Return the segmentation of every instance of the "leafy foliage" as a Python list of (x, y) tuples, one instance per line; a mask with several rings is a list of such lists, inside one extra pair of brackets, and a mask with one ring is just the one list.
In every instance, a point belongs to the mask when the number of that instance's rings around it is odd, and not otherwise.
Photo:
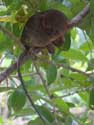
[(55, 65), (53, 64), (52, 64), (48, 66), (47, 73), (47, 81), (48, 85), (54, 82), (56, 78), (57, 74), (57, 70)]
[(8, 103), (9, 101), (9, 105), (11, 109), (12, 107), (15, 112), (21, 110), (21, 109), (24, 105), (26, 101), (26, 99), (25, 95), (22, 91), (18, 90), (14, 91), (10, 96), (9, 99)]
[[(4, 26), (8, 31), (12, 32), (15, 36), (20, 38), (23, 28), (25, 24), (29, 17), (39, 11), (44, 11), (50, 8), (54, 8), (59, 10), (65, 13), (69, 20), (70, 20), (80, 12), (84, 8), (86, 4), (90, 3), (90, 12), (82, 21), (77, 27), (71, 29), (69, 33), (65, 35), (65, 40), (64, 45), (59, 48), (55, 48), (55, 53), (51, 55), (44, 50), (44, 55), (40, 55), (37, 61), (38, 67), (42, 76), (46, 82), (46, 89), (40, 77), (36, 72), (33, 64), (31, 60), (26, 62), (21, 69), (22, 74), (26, 87), (36, 106), (38, 110), (45, 120), (45, 125), (57, 125), (55, 124), (64, 125), (87, 125), (94, 124), (94, 120), (93, 119), (92, 114), (94, 114), (93, 107), (94, 109), (94, 98), (93, 100), (94, 92), (94, 62), (94, 20), (93, 16), (94, 10), (94, 4), (93, 0), (86, 0), (88, 1), (82, 0), (0, 0), (0, 25)], [(9, 115), (12, 119), (12, 117), (22, 117), (27, 119), (27, 125), (34, 125), (43, 124), (34, 110), (30, 105), (26, 98), (26, 96), (21, 86), (16, 71), (4, 81), (2, 85), (0, 83), (0, 93), (5, 92), (8, 96), (7, 103), (9, 111)], [(0, 32), (0, 72), (8, 68), (16, 59), (20, 54), (21, 48), (17, 45), (16, 41), (14, 41), (1, 31)], [(3, 118), (4, 117), (0, 117), (0, 124), (4, 125)], [(51, 97), (49, 98), (47, 91), (50, 93)], [(5, 86), (8, 84), (8, 87)]]

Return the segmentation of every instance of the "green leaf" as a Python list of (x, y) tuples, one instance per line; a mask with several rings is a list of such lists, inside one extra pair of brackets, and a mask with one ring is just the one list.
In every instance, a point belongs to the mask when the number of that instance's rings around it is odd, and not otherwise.
[(64, 88), (69, 89), (67, 88), (72, 88), (72, 87), (75, 83), (73, 80), (66, 77), (67, 78), (63, 78), (63, 80)]
[(69, 102), (67, 102), (67, 105), (71, 108), (76, 106), (72, 103), (70, 102)]
[(60, 112), (67, 114), (69, 114), (69, 107), (67, 103), (63, 101), (65, 100), (57, 98), (55, 99), (53, 99), (53, 100), (55, 104), (58, 108)]
[(11, 87), (0, 87), (0, 93), (3, 92), (4, 92), (14, 89)]
[(79, 95), (86, 104), (89, 102), (89, 96), (88, 92), (80, 92)]
[(65, 125), (72, 125), (72, 122), (73, 120), (71, 116), (67, 116), (66, 118)]
[(11, 116), (14, 116), (18, 117), (23, 116), (30, 116), (34, 114), (34, 110), (31, 108), (23, 108), (25, 109), (20, 109), (22, 110), (18, 111)]
[(55, 65), (54, 64), (50, 64), (48, 67), (47, 71), (46, 72), (47, 77), (47, 81), (49, 85), (55, 81), (56, 79), (57, 73), (57, 69)]
[(21, 90), (16, 90), (10, 95), (9, 99), (10, 103), (9, 105), (11, 106), (11, 109), (12, 107), (14, 111), (18, 111), (22, 109), (25, 104), (26, 100), (26, 97), (23, 91)]
[(44, 125), (44, 123), (40, 120), (42, 119), (37, 118), (37, 119), (29, 121), (28, 125)]
[(83, 52), (82, 52), (77, 49), (70, 49), (70, 50), (66, 52), (62, 52), (62, 56), (68, 59), (77, 60), (84, 61), (88, 61), (88, 60)]
[(52, 123), (55, 119), (54, 116), (51, 112), (52, 111), (47, 110), (49, 109), (44, 106), (37, 106), (37, 108), (46, 120)]
[(0, 33), (0, 52), (10, 49), (9, 50), (13, 47), (13, 41), (9, 40), (11, 39), (9, 38), (1, 32)]
[(93, 88), (90, 92), (89, 99), (89, 106), (92, 108), (94, 108), (94, 90)]
[(65, 39), (62, 50), (66, 51), (70, 49), (71, 41), (70, 32), (69, 32), (64, 35), (65, 37)]
[(81, 10), (85, 7), (84, 6), (85, 2), (83, 2), (80, 0), (74, 0), (76, 1), (72, 0), (69, 0), (70, 2), (71, 9), (70, 10), (73, 14), (73, 16), (77, 15), (80, 11)]
[(91, 48), (92, 51), (94, 48), (94, 46), (92, 42), (91, 41), (87, 41), (81, 45), (80, 48), (81, 50), (89, 52)]
[(41, 0), (39, 3), (39, 7), (40, 11), (44, 11), (48, 9), (47, 2), (47, 0)]
[(85, 74), (76, 73), (72, 73), (68, 75), (68, 77), (74, 79), (75, 80), (82, 81), (86, 81), (87, 80), (87, 76), (83, 75)]
[(17, 9), (19, 9), (21, 7), (23, 0), (14, 0), (10, 3), (9, 10), (11, 11), (15, 11), (13, 10), (17, 11)]
[(16, 24), (13, 24), (13, 32), (18, 38), (20, 35), (20, 28), (18, 23), (14, 23)]
[(2, 0), (4, 1), (6, 5), (10, 5), (12, 2), (12, 0)]
[(77, 31), (76, 28), (73, 28), (71, 31), (71, 37), (74, 41), (77, 35)]
[(64, 13), (68, 18), (69, 19), (71, 19), (73, 17), (72, 12), (71, 12), (69, 7), (67, 7), (63, 4), (59, 3), (61, 2), (54, 2), (56, 1), (50, 3), (50, 8), (53, 8), (58, 10)]
[(91, 16), (90, 21), (91, 26), (90, 37), (91, 38), (93, 45), (94, 43), (94, 22), (93, 18), (94, 14), (93, 11), (94, 13), (94, 1), (92, 0), (90, 0), (90, 18)]
[[(29, 85), (27, 80), (26, 82), (27, 82), (26, 86), (28, 90), (29, 91), (33, 92), (34, 91), (39, 91), (37, 90), (43, 91), (44, 89), (43, 85), (39, 84), (32, 84), (29, 82), (30, 83)], [(30, 81), (31, 81), (31, 80), (30, 79)]]
[(94, 69), (94, 59), (90, 59), (88, 63), (87, 71), (92, 70)]
[(0, 116), (0, 125), (3, 125), (4, 124), (4, 120), (3, 117)]
[(94, 25), (93, 20), (91, 25), (90, 29), (91, 27), (89, 34), (90, 40), (91, 38), (93, 45), (94, 43)]

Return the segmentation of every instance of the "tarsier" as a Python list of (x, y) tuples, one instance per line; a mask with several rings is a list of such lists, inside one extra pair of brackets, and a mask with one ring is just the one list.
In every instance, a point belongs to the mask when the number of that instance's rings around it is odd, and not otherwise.
[(45, 48), (47, 48), (50, 53), (54, 52), (54, 48), (60, 46), (64, 43), (64, 33), (66, 32), (68, 25), (68, 20), (66, 16), (61, 12), (57, 10), (53, 9), (49, 9), (51, 10), (46, 10), (48, 11), (38, 13), (32, 16), (31, 17), (27, 22), (23, 30), (21, 38), (21, 42), (24, 47), (28, 50), (28, 49), (32, 48), (33, 51), (40, 51)]
[[(53, 53), (54, 52), (54, 48), (63, 45), (64, 41), (64, 34), (67, 30), (68, 26), (68, 20), (66, 16), (61, 12), (57, 10), (53, 9), (49, 9), (51, 10), (46, 10), (48, 11), (38, 13), (30, 17), (26, 24), (25, 25), (25, 26), (22, 33), (21, 40), (20, 38), (21, 43), (24, 47), (26, 51), (29, 51), (30, 49), (34, 52), (38, 52), (43, 51), (41, 50), (45, 48), (47, 49), (49, 53)], [(38, 114), (42, 120), (44, 120), (40, 113), (34, 104), (30, 96), (29, 96), (27, 91), (24, 85), (24, 83), (22, 79), (21, 72), (20, 74), (19, 65), (18, 67), (18, 72), (20, 79), (21, 82), (27, 96), (33, 107)]]

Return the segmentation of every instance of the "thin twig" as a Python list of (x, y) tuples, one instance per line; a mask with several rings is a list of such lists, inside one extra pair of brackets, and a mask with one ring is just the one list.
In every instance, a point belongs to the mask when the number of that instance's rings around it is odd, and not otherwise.
[(83, 19), (83, 18), (87, 16), (90, 10), (90, 5), (88, 3), (83, 10), (79, 13), (70, 21), (69, 22), (69, 28), (71, 28), (78, 25)]
[(42, 82), (47, 93), (50, 99), (51, 99), (51, 96), (49, 91), (48, 88), (46, 80), (45, 80), (39, 70), (38, 66), (34, 60), (33, 59), (33, 63), (35, 67), (37, 74), (39, 75)]
[[(16, 70), (17, 70), (17, 62), (16, 62), (13, 64), (8, 68), (4, 71), (0, 73), (0, 83), (7, 78), (10, 74)], [(31, 57), (29, 53), (27, 54), (24, 53), (22, 60), (20, 61), (20, 65), (24, 64), (26, 61), (30, 59), (30, 57)]]
[(35, 110), (40, 118), (45, 125), (45, 120), (44, 119), (35, 105), (31, 97), (28, 92), (28, 90), (27, 90), (22, 77), (20, 70), (20, 61), (22, 57), (22, 55), (21, 55), (18, 60), (17, 65), (18, 76), (24, 91), (26, 96), (27, 96), (28, 99), (31, 105)]
[(73, 71), (71, 72), (76, 72), (84, 75), (88, 77), (92, 74), (90, 72), (90, 74), (83, 71), (79, 70), (75, 68), (73, 68), (69, 66), (67, 66), (63, 64), (60, 64), (57, 66), (62, 67), (66, 69)]
[(81, 92), (90, 91), (93, 89), (94, 89), (94, 86), (88, 86), (88, 87), (75, 90), (68, 93), (64, 95), (60, 96), (55, 95), (53, 98), (62, 98), (70, 96)]
[[(22, 74), (22, 77), (32, 76), (37, 75), (36, 71), (35, 73), (28, 73)], [(18, 75), (11, 75), (11, 77), (19, 78), (18, 77)]]

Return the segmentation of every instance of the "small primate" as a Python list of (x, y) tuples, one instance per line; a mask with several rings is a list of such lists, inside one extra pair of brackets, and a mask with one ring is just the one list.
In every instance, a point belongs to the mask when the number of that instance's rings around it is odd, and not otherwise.
[(62, 45), (64, 42), (64, 34), (66, 31), (68, 27), (68, 21), (67, 17), (63, 13), (59, 11), (54, 9), (49, 9), (51, 10), (46, 10), (48, 11), (38, 13), (30, 17), (26, 24), (25, 25), (25, 26), (22, 33), (21, 39), (21, 43), (24, 47), (26, 50), (31, 49), (34, 51), (36, 50), (40, 51), (44, 48), (47, 48), (48, 50), (48, 52), (53, 53), (54, 51), (55, 46), (57, 47)]
[[(64, 41), (64, 34), (67, 30), (68, 26), (68, 21), (67, 17), (63, 13), (59, 11), (54, 9), (51, 9), (44, 12), (40, 12), (30, 17), (26, 23), (24, 27), (20, 41), (24, 48), (25, 49), (23, 53), (25, 52), (29, 52), (30, 49), (33, 53), (36, 52), (40, 52), (45, 48), (47, 49), (49, 53), (54, 53), (54, 48), (63, 45)], [(42, 120), (44, 122), (45, 122), (43, 117), (42, 117), (40, 113), (36, 107), (33, 101), (29, 95), (25, 86), (20, 72), (20, 68), (19, 64), (22, 56), (20, 56), (18, 62), (18, 75), (26, 95), (28, 98), (33, 107), (39, 116)]]

